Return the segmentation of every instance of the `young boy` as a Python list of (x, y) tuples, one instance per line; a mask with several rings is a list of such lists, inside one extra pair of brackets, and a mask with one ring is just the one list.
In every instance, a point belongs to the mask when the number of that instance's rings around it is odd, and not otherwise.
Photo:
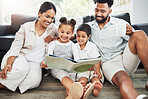
[[(93, 43), (89, 41), (88, 41), (91, 36), (90, 33), (91, 35), (91, 29), (89, 25), (87, 24), (82, 24), (78, 27), (77, 32), (77, 42), (79, 43), (76, 43), (76, 46), (78, 50), (79, 56), (78, 55), (79, 59), (88, 58), (96, 58), (100, 56), (98, 50), (97, 46)], [(81, 73), (78, 73), (76, 78), (77, 82), (78, 80), (79, 82), (84, 81), (83, 86), (85, 86), (86, 85), (88, 81), (92, 81), (94, 83), (95, 81), (95, 85), (93, 90), (93, 94), (94, 96), (98, 96), (101, 90), (103, 85), (101, 84), (100, 80), (102, 77), (102, 81), (103, 83), (103, 78), (101, 74), (100, 67), (101, 62), (98, 63), (98, 64), (94, 66), (95, 68), (95, 70), (93, 71), (89, 71)]]

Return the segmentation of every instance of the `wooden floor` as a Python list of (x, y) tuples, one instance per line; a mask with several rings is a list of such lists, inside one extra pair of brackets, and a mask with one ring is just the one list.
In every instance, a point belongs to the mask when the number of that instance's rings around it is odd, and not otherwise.
[[(23, 94), (20, 94), (18, 90), (16, 92), (12, 92), (8, 90), (2, 89), (0, 89), (0, 99), (64, 99), (66, 95), (65, 89), (58, 80), (55, 79), (50, 76), (46, 76), (48, 77), (43, 77), (43, 79), (40, 86), (38, 88), (30, 90)], [(117, 87), (115, 87), (112, 85), (107, 81), (105, 81), (105, 83), (101, 92), (99, 96), (97, 97), (92, 96), (92, 94), (87, 98), (89, 99), (120, 99), (120, 95), (119, 90)], [(146, 83), (147, 77), (146, 73), (145, 73), (144, 69), (138, 69), (135, 74), (131, 75), (131, 77), (133, 81), (134, 86), (140, 94), (144, 94), (148, 95), (148, 92), (144, 89)]]

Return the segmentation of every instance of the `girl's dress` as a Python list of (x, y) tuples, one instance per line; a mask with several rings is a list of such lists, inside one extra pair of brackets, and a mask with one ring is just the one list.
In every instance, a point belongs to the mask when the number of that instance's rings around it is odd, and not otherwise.
[[(48, 50), (48, 54), (54, 55), (70, 59), (76, 58), (76, 54), (74, 53), (77, 53), (73, 50), (75, 50), (75, 46), (74, 43), (70, 41), (71, 42), (65, 43), (61, 43), (57, 40), (55, 41), (54, 41), (49, 44)], [(70, 73), (64, 70), (52, 69), (51, 72), (52, 76), (60, 80), (61, 82), (62, 78), (67, 77), (71, 78), (74, 82), (75, 80), (76, 73)]]

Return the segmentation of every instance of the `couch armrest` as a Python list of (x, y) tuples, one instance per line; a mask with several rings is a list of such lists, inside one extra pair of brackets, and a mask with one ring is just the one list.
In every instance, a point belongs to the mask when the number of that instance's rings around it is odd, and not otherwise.
[(2, 36), (10, 34), (10, 25), (0, 25), (0, 36)]
[(148, 23), (142, 23), (138, 24), (134, 24), (132, 25), (135, 30), (143, 30), (147, 35), (148, 37)]

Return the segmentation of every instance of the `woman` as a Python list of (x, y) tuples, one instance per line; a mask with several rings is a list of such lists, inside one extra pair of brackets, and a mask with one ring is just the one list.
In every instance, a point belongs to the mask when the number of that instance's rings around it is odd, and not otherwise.
[(28, 22), (22, 25), (17, 33), (9, 51), (7, 52), (2, 61), (1, 68), (2, 66), (2, 70), (0, 73), (0, 83), (0, 88), (6, 88), (12, 91), (15, 91), (17, 87), (18, 87), (21, 93), (24, 93), (26, 90), (34, 88), (39, 86), (41, 79), (41, 69), (40, 65), (42, 61), (43, 61), (45, 56), (47, 43), (44, 42), (49, 42), (58, 35), (57, 27), (52, 23), (54, 19), (54, 17), (56, 13), (56, 9), (54, 5), (50, 2), (44, 2), (41, 6), (38, 13), (38, 19), (32, 22)]

